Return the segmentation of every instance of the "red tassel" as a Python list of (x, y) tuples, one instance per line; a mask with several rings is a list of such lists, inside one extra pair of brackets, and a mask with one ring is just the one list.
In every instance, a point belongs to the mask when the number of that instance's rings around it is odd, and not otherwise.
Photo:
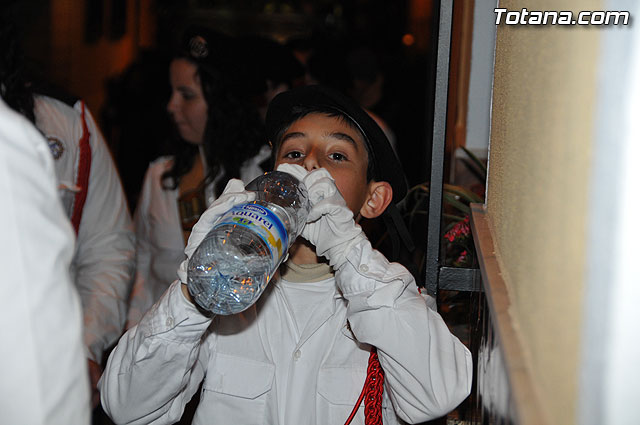
[(384, 387), (384, 372), (379, 361), (376, 348), (372, 347), (368, 363), (367, 375), (363, 389), (349, 417), (344, 425), (349, 425), (355, 416), (363, 399), (365, 404), (365, 425), (382, 425), (382, 398)]

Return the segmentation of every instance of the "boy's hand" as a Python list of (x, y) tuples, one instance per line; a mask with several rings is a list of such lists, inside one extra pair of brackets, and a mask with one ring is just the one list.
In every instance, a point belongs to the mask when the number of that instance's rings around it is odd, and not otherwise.
[(355, 223), (352, 211), (348, 208), (344, 199), (335, 184), (334, 180), (326, 169), (321, 168), (311, 172), (304, 177), (303, 182), (307, 186), (311, 208), (307, 219), (307, 223), (302, 232), (302, 236), (314, 245), (318, 256), (323, 256), (328, 259), (331, 266), (337, 271), (346, 261), (346, 255), (350, 248), (365, 237), (361, 227)]
[(187, 277), (188, 261), (193, 253), (221, 216), (234, 206), (239, 204), (253, 201), (256, 197), (254, 192), (245, 191), (243, 182), (238, 179), (231, 179), (220, 196), (202, 215), (191, 231), (185, 251), (187, 259), (182, 262), (178, 270), (178, 276), (183, 284), (187, 284)]

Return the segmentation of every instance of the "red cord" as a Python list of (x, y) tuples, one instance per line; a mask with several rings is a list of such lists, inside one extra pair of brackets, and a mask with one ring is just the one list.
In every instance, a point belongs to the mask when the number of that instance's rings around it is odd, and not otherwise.
[(82, 213), (88, 192), (92, 153), (89, 141), (90, 135), (86, 122), (85, 113), (85, 105), (83, 100), (81, 106), (82, 129), (83, 131), (82, 137), (79, 142), (79, 162), (77, 176), (77, 185), (82, 189), (75, 195), (74, 208), (71, 219), (76, 235), (78, 234), (80, 222), (82, 217)]
[(367, 376), (361, 393), (349, 417), (344, 425), (349, 425), (355, 416), (363, 399), (365, 404), (365, 425), (382, 425), (382, 399), (384, 379), (384, 372), (379, 361), (376, 348), (372, 347), (368, 363)]

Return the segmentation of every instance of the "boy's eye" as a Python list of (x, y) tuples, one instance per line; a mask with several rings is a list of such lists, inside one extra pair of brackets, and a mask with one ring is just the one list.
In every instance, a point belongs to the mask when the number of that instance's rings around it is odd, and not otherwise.
[(331, 153), (329, 156), (331, 160), (341, 162), (339, 161), (343, 161), (347, 160), (346, 156), (340, 153)]
[(298, 159), (302, 157), (302, 153), (298, 151), (292, 151), (284, 155), (284, 158), (293, 159)]

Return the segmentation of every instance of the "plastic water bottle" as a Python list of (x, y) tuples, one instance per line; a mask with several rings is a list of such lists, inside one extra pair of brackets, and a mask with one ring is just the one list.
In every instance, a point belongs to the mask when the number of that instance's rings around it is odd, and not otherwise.
[(256, 198), (254, 202), (237, 205), (225, 213), (203, 240), (190, 259), (188, 266), (188, 290), (197, 304), (202, 308), (216, 314), (227, 315), (238, 313), (253, 305), (261, 295), (291, 246), (304, 227), (309, 209), (309, 204), (307, 191), (303, 184), (291, 174), (279, 171), (273, 171), (257, 178), (247, 185), (246, 190), (256, 191)]

